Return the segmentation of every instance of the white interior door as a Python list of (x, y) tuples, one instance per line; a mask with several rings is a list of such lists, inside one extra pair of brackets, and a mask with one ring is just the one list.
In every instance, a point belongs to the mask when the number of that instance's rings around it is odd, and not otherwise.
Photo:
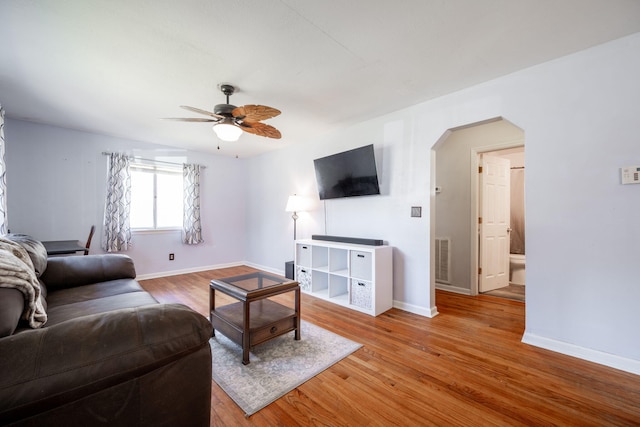
[(507, 286), (509, 282), (509, 261), (510, 241), (509, 237), (510, 225), (510, 161), (504, 158), (483, 154), (481, 159), (480, 190), (481, 194), (479, 198), (480, 202), (479, 234), (480, 238), (479, 263), (480, 267), (479, 276), (479, 292), (485, 292)]

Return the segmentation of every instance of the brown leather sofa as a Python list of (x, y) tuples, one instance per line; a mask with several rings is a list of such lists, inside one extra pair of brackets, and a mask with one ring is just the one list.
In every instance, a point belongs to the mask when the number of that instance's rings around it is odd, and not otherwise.
[[(0, 274), (0, 425), (25, 426), (84, 426), (99, 425), (122, 426), (208, 426), (210, 421), (211, 389), (211, 353), (208, 341), (211, 336), (211, 326), (206, 318), (183, 305), (175, 304), (160, 304), (138, 284), (133, 261), (128, 256), (112, 254), (47, 258), (44, 268), (38, 248), (29, 252), (42, 292), (40, 299), (45, 309), (47, 320), (41, 327), (32, 328), (19, 316), (15, 325), (16, 312), (24, 313), (25, 297), (20, 291), (2, 286), (3, 278)], [(0, 258), (11, 255), (0, 249)]]

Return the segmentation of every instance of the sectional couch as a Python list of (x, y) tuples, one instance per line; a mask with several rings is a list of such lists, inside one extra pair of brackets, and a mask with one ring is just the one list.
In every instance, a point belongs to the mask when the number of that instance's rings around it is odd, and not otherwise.
[(133, 261), (128, 256), (113, 254), (47, 258), (43, 245), (27, 236), (9, 235), (0, 238), (0, 425), (31, 426), (65, 425), (70, 426), (110, 425), (115, 426), (209, 426), (211, 391), (211, 351), (208, 343), (212, 330), (206, 318), (183, 305), (159, 303), (137, 283)]

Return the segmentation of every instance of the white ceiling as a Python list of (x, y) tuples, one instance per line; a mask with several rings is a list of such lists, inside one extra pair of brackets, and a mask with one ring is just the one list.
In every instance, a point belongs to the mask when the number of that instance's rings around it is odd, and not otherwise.
[[(1, 0), (0, 5), (0, 101), (9, 117), (131, 139), (229, 155), (249, 156), (308, 140), (322, 132), (409, 106), (549, 60), (640, 31), (640, 0), (401, 0), (393, 1), (295, 0)], [(238, 143), (219, 143), (209, 124), (163, 121), (164, 117), (199, 117), (178, 107), (187, 105), (209, 110), (225, 100), (217, 85), (223, 82), (236, 85), (240, 91), (230, 99), (233, 105), (262, 104), (280, 109), (283, 114), (266, 122), (283, 132), (281, 141), (243, 133)]]

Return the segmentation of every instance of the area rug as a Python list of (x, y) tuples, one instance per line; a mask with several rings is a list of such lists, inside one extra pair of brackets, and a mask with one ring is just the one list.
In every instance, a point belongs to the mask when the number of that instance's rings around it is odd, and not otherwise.
[(362, 345), (307, 322), (301, 321), (301, 337), (299, 341), (294, 340), (294, 331), (254, 347), (250, 353), (250, 364), (242, 365), (242, 348), (218, 332), (211, 340), (213, 380), (233, 399), (248, 416), (253, 414), (360, 348)]

